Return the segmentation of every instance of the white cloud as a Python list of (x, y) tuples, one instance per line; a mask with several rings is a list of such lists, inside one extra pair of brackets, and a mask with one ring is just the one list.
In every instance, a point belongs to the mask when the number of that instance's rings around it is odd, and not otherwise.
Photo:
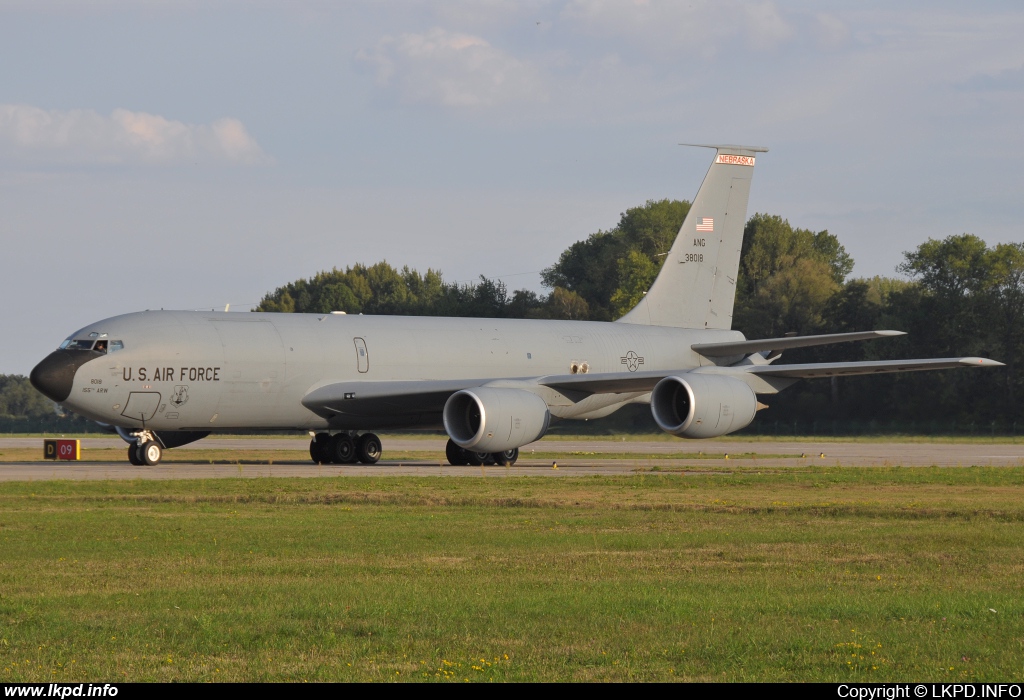
[(115, 109), (108, 117), (87, 109), (49, 110), (22, 104), (0, 104), (0, 153), (18, 160), (34, 162), (86, 164), (141, 164), (160, 165), (195, 162), (252, 165), (270, 160), (238, 119), (222, 118), (207, 124), (188, 124), (149, 113)]
[(493, 46), (481, 37), (434, 28), (424, 33), (383, 37), (372, 50), (358, 51), (356, 60), (373, 69), (379, 86), (392, 93), (400, 102), (435, 104), (453, 108), (484, 107), (515, 101), (544, 100), (545, 93), (539, 72), (530, 65)]

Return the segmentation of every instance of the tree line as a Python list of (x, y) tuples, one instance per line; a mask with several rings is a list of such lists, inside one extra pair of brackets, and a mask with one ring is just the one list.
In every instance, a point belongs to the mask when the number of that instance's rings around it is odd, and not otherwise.
[(0, 433), (22, 433), (35, 432), (60, 433), (101, 432), (100, 427), (96, 423), (71, 414), (58, 413), (55, 404), (33, 388), (27, 377), (20, 375), (8, 375), (0, 374)]
[[(974, 372), (968, 370), (810, 380), (765, 399), (771, 409), (761, 412), (748, 431), (840, 434), (887, 431), (922, 433), (1018, 433), (1023, 427), (1020, 360), (1024, 347), (1024, 243), (988, 245), (976, 235), (966, 233), (927, 241), (905, 254), (891, 277), (851, 278), (854, 262), (835, 234), (796, 228), (780, 216), (757, 213), (745, 225), (733, 326), (750, 338), (881, 329), (905, 330), (909, 335), (885, 340), (786, 351), (780, 363), (977, 355), (1005, 361), (1007, 368)], [(635, 305), (654, 281), (690, 207), (690, 202), (665, 199), (626, 210), (612, 230), (600, 230), (568, 247), (541, 275), (545, 295), (524, 289), (510, 291), (502, 281), (481, 276), (473, 283), (446, 282), (438, 270), (396, 269), (385, 261), (336, 268), (284, 285), (265, 295), (256, 310), (269, 312), (350, 313), (613, 321)], [(43, 415), (46, 400), (35, 394), (23, 377), (0, 377), (0, 421), (13, 416)], [(601, 423), (607, 430), (655, 430), (646, 407), (629, 407)]]

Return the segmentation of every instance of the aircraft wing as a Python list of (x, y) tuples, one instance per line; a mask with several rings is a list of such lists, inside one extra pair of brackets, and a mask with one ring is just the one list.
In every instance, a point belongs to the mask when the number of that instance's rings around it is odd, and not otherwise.
[(974, 357), (962, 357), (958, 358), (945, 358), (871, 361), (777, 365), (753, 365), (733, 367), (700, 368), (714, 371), (727, 370), (723, 373), (744, 372), (761, 376), (795, 378), (808, 378), (858, 375), (958, 368), (963, 367), (993, 367), (1004, 366), (1004, 363), (989, 359)]
[(462, 389), (483, 386), (494, 382), (513, 381), (521, 388), (528, 389), (530, 385), (551, 388), (577, 400), (591, 394), (649, 392), (661, 380), (668, 376), (684, 375), (689, 372), (723, 374), (737, 376), (749, 375), (794, 379), (974, 367), (996, 367), (1004, 364), (993, 360), (975, 357), (774, 365), (708, 366), (695, 369), (555, 375), (533, 378), (500, 379), (414, 380), (341, 382), (320, 386), (310, 391), (302, 400), (302, 404), (318, 415), (329, 418), (341, 415), (366, 416), (387, 416), (399, 410), (405, 413), (435, 413), (441, 410), (450, 395)]
[(667, 371), (629, 372), (551, 376), (538, 378), (537, 383), (566, 393), (579, 392), (586, 394), (644, 392), (652, 390), (659, 381), (668, 376), (684, 376), (688, 372), (720, 374), (739, 376), (751, 374), (760, 376), (796, 379), (960, 368), (965, 367), (998, 367), (1004, 364), (993, 360), (975, 357), (873, 361), (771, 365), (706, 366), (687, 370)]
[(775, 338), (715, 343), (698, 343), (691, 346), (692, 350), (706, 357), (726, 357), (747, 354), (762, 351), (781, 351), (787, 349), (851, 342), (906, 335), (906, 332), (889, 330), (870, 331)]

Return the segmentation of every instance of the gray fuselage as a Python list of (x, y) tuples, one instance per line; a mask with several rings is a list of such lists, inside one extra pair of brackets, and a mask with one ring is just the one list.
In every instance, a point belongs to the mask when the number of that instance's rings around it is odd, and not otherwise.
[[(691, 350), (691, 344), (740, 340), (742, 333), (725, 330), (695, 330), (603, 322), (347, 315), (148, 311), (113, 317), (90, 325), (70, 336), (75, 339), (102, 338), (123, 343), (123, 349), (94, 357), (75, 368), (70, 393), (62, 404), (86, 418), (132, 430), (142, 427), (164, 431), (219, 431), (235, 429), (376, 430), (405, 427), (441, 428), (441, 411), (341, 416), (329, 420), (303, 406), (303, 397), (320, 387), (340, 383), (455, 380), (469, 388), (503, 380), (532, 381), (539, 377), (577, 372), (604, 373), (642, 370), (686, 370), (710, 362)], [(596, 418), (610, 413), (628, 402), (645, 401), (649, 394), (637, 392), (548, 400), (555, 418)]]

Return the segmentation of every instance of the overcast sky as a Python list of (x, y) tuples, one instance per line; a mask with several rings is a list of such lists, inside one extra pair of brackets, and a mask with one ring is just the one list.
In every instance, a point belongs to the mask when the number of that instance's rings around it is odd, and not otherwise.
[(729, 0), (504, 2), (161, 2), (0, 0), (0, 321), (13, 336), (0, 352), (0, 373), (24, 373), (76, 328), (105, 317), (146, 308), (249, 308), (275, 287), (332, 267), (380, 261), (441, 270), (449, 281), (501, 276), (511, 288), (541, 289), (538, 272), (571, 243), (616, 223), (623, 209), (657, 198), (692, 198), (710, 162), (709, 152), (678, 147), (677, 142), (762, 144), (772, 150), (758, 159), (749, 210), (780, 214), (796, 226), (835, 233), (856, 261), (855, 276), (892, 275), (904, 252), (926, 240), (971, 231), (991, 243), (1024, 240), (1024, 7), (1018, 2), (733, 2)]

